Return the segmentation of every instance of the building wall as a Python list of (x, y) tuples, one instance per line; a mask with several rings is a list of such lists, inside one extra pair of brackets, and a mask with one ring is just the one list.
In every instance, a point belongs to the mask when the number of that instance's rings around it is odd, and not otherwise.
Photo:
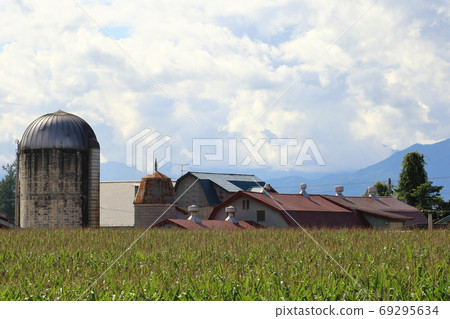
[[(207, 220), (211, 214), (214, 208), (214, 206), (208, 206), (204, 207), (199, 207), (198, 217), (203, 220)], [(187, 207), (185, 210), (187, 211)]]
[(146, 228), (151, 226), (166, 219), (175, 219), (179, 217), (179, 213), (177, 211), (175, 207), (168, 204), (135, 204), (135, 227), (144, 227)]
[[(255, 200), (244, 197), (240, 197), (229, 203), (236, 208), (236, 212), (235, 216), (237, 220), (248, 221), (252, 221), (257, 222), (263, 226), (267, 227), (271, 227), (288, 228), (289, 224), (285, 220), (279, 213), (279, 212), (272, 209)], [(215, 214), (214, 220), (225, 220), (227, 216), (225, 211), (225, 207), (223, 207)], [(265, 210), (265, 222), (257, 221), (257, 210)], [(249, 200), (249, 209), (244, 209), (242, 204), (243, 200)]]
[(88, 179), (89, 159), (88, 151), (61, 149), (23, 150), (19, 156), (19, 197), (20, 201), (19, 218), (21, 227), (77, 227), (88, 226), (88, 207), (89, 185)]
[(370, 215), (366, 214), (363, 214), (364, 218), (370, 223), (372, 227), (377, 228), (395, 228), (402, 227), (404, 226), (404, 222), (385, 219)]
[(140, 181), (121, 181), (117, 182), (100, 182), (100, 227), (133, 227), (135, 223), (134, 216), (134, 207), (133, 203), (137, 189), (139, 185)]
[(219, 201), (222, 202), (226, 200), (234, 194), (235, 193), (231, 193), (225, 190), (221, 187), (217, 185), (214, 184), (214, 188), (217, 194)]
[[(178, 206), (182, 207), (183, 209), (187, 210), (187, 207), (194, 204), (200, 207), (205, 207), (209, 206), (209, 203), (200, 182), (199, 181), (195, 182), (197, 178), (191, 175), (188, 175), (180, 181), (175, 192), (176, 194), (176, 198), (178, 198), (177, 202)], [(182, 197), (182, 195), (192, 184), (192, 186)]]

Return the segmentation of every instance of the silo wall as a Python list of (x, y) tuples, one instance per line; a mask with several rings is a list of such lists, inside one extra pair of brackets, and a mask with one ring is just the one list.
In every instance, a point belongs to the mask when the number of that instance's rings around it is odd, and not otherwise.
[(100, 148), (91, 148), (89, 151), (89, 160), (90, 164), (89, 167), (88, 206), (88, 227), (96, 228), (100, 227)]
[(26, 228), (53, 227), (82, 227), (83, 221), (83, 208), (87, 206), (87, 187), (86, 164), (89, 160), (89, 151), (64, 149), (22, 150), (19, 155), (20, 193), (20, 227)]

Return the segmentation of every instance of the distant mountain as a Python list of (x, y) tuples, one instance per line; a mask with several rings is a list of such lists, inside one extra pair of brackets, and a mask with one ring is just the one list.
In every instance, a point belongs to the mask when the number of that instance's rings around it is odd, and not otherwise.
[[(444, 186), (442, 194), (446, 200), (450, 200), (450, 139), (448, 139), (437, 143), (424, 145), (420, 144), (415, 144), (403, 150), (395, 152), (394, 154), (382, 161), (370, 166), (354, 172), (341, 172), (334, 174), (329, 174), (319, 177), (313, 174), (309, 174), (280, 177), (280, 173), (268, 170), (267, 168), (261, 169), (253, 169), (234, 171), (227, 170), (214, 172), (238, 173), (253, 174), (270, 184), (279, 192), (286, 193), (298, 193), (300, 189), (300, 183), (306, 183), (308, 192), (314, 194), (334, 194), (334, 185), (344, 185), (344, 194), (351, 195), (362, 195), (368, 187), (373, 185), (378, 180), (385, 182), (391, 177), (393, 185), (397, 184), (398, 179), (401, 169), (401, 163), (405, 154), (416, 151), (425, 155), (425, 159), (427, 163), (426, 168), (429, 179), (437, 186)], [(136, 170), (118, 162), (109, 162), (101, 164), (101, 181), (114, 181), (139, 180), (147, 174)], [(180, 176), (171, 176), (172, 166), (168, 163), (162, 170), (163, 173), (175, 179)], [(189, 170), (193, 171), (203, 171), (199, 168)]]
[(303, 180), (298, 176), (294, 176), (277, 179), (270, 179), (269, 182), (273, 187), (281, 192), (289, 192), (294, 193), (299, 191), (299, 184), (305, 181), (308, 185), (307, 191), (313, 193), (334, 194), (334, 185), (343, 185), (345, 189), (344, 193), (350, 195), (360, 195), (364, 193), (367, 187), (372, 185), (378, 180), (386, 182), (390, 177), (394, 185), (397, 184), (403, 158), (408, 152), (418, 152), (424, 155), (427, 164), (425, 168), (428, 174), (429, 179), (437, 186), (445, 186), (441, 193), (446, 200), (450, 199), (450, 139), (446, 140), (432, 144), (415, 144), (401, 151), (398, 151), (386, 159), (370, 166), (352, 173), (343, 173), (327, 175), (320, 178), (307, 181)]

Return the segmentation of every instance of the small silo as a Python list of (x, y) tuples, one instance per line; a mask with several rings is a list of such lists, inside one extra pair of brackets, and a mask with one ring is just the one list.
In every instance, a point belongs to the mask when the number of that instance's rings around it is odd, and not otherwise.
[(24, 133), (18, 149), (18, 196), (19, 202), (17, 206), (16, 217), (19, 226), (24, 228), (35, 227), (99, 227), (99, 195), (100, 173), (100, 147), (93, 130), (87, 122), (75, 115), (60, 110), (54, 113), (43, 115), (31, 123)]
[(141, 181), (134, 201), (135, 213), (135, 227), (149, 227), (163, 220), (172, 218), (174, 219), (178, 218), (177, 207), (174, 203), (175, 199), (175, 193), (173, 187), (172, 180), (165, 175), (155, 170), (155, 172), (144, 177)]

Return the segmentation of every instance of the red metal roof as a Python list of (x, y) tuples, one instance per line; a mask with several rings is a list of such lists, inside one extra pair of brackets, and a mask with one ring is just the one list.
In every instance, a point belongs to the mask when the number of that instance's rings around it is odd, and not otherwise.
[(199, 224), (193, 221), (181, 219), (167, 219), (159, 223), (152, 227), (160, 227), (168, 223), (184, 229), (189, 229), (193, 230), (198, 229), (221, 229), (228, 230), (253, 229), (258, 228), (245, 221), (241, 221), (237, 224), (228, 221), (218, 220), (202, 220), (202, 224)]
[(213, 218), (218, 210), (223, 207), (228, 206), (230, 202), (239, 197), (244, 196), (253, 199), (271, 207), (276, 210), (280, 211), (284, 210), (289, 211), (301, 211), (310, 212), (314, 211), (319, 212), (350, 212), (350, 210), (334, 204), (318, 195), (311, 195), (307, 197), (297, 194), (290, 194), (270, 193), (270, 196), (261, 193), (245, 192), (241, 191), (236, 193), (224, 202), (215, 207), (209, 219)]
[(347, 197), (342, 198), (338, 196), (328, 195), (320, 195), (324, 198), (344, 207), (361, 212), (393, 220), (404, 220), (406, 226), (416, 224), (427, 223), (427, 219), (421, 211), (401, 201), (389, 196), (379, 196), (377, 199), (369, 197), (345, 196)]
[(223, 207), (227, 206), (234, 200), (240, 197), (244, 197), (251, 198), (279, 212), (281, 216), (285, 219), (288, 224), (294, 227), (352, 227), (369, 227), (370, 225), (361, 214), (333, 203), (319, 195), (310, 195), (307, 197), (297, 194), (280, 194), (276, 193), (269, 196), (264, 194), (247, 192), (238, 192), (223, 203), (215, 207), (209, 219), (213, 219), (218, 211)]

